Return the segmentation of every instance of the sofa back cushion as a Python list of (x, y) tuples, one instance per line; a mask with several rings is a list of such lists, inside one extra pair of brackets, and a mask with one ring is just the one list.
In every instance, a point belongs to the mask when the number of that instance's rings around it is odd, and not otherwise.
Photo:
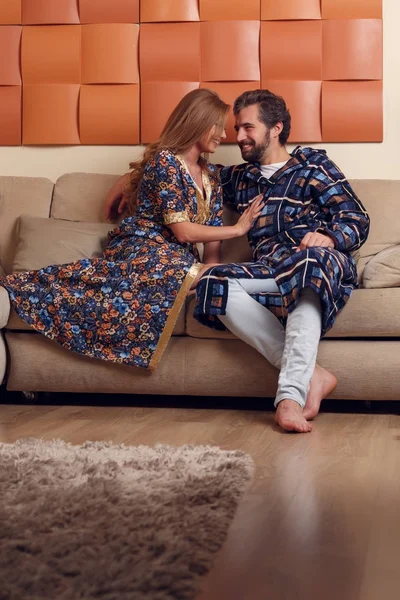
[(12, 264), (15, 252), (16, 238), (16, 226), (19, 216), (23, 213), (29, 213), (41, 217), (49, 217), (54, 184), (49, 179), (41, 178), (0, 176), (0, 263), (7, 275), (12, 272)]
[(58, 178), (55, 185), (54, 190), (53, 202), (51, 209), (51, 217), (55, 219), (62, 219), (82, 221), (105, 222), (104, 212), (105, 208), (105, 202), (107, 194), (120, 175), (76, 173), (68, 173)]

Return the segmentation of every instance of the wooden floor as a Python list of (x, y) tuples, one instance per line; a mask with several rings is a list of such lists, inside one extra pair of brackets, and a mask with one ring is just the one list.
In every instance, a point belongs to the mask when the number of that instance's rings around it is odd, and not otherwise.
[(272, 412), (236, 410), (219, 410), (190, 408), (2, 405), (0, 409), (0, 441), (9, 442), (31, 436), (47, 439), (60, 438), (75, 444), (90, 440), (106, 440), (129, 444), (214, 444), (226, 449), (241, 449), (252, 455), (256, 465), (256, 475), (239, 509), (225, 545), (217, 556), (214, 568), (203, 580), (201, 600), (396, 600), (400, 596), (400, 417), (395, 414), (357, 414), (323, 413), (316, 420), (312, 434), (297, 435), (283, 434), (274, 426)]

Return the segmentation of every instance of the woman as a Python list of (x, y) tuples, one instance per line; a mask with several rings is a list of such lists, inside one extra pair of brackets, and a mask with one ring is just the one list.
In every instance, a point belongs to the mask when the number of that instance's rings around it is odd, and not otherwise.
[[(189, 288), (195, 286), (197, 276), (212, 263), (219, 262), (219, 241), (240, 236), (247, 232), (255, 218), (260, 214), (261, 198), (257, 198), (235, 226), (222, 226), (222, 194), (217, 170), (202, 157), (204, 153), (214, 152), (225, 135), (224, 129), (229, 108), (216, 93), (206, 89), (198, 89), (187, 94), (172, 112), (158, 140), (146, 148), (143, 159), (131, 164), (132, 171), (127, 191), (129, 216), (109, 235), (109, 242), (102, 258), (80, 260), (70, 264), (51, 266), (35, 271), (10, 275), (0, 280), (0, 284), (8, 291), (13, 306), (19, 317), (35, 329), (68, 349), (90, 357), (152, 369), (156, 367), (168, 342)], [(204, 259), (207, 267), (200, 263), (196, 245), (199, 241), (205, 244)], [(114, 191), (126, 183), (125, 175), (114, 185)]]

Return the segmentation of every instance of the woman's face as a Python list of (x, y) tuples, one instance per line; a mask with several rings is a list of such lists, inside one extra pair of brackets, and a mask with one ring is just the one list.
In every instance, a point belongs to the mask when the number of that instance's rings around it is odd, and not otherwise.
[(221, 131), (219, 126), (214, 125), (211, 129), (200, 141), (201, 151), (207, 153), (214, 153), (220, 144), (222, 139), (226, 138), (225, 128)]

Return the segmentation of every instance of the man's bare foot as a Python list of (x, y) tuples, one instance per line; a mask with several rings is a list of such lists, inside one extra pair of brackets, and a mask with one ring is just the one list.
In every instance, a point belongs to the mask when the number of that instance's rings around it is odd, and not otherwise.
[(286, 431), (290, 431), (302, 433), (309, 432), (312, 430), (312, 426), (304, 417), (302, 407), (296, 402), (289, 399), (279, 402), (275, 415), (275, 419), (279, 426)]
[(303, 413), (304, 418), (308, 420), (313, 419), (318, 414), (322, 400), (331, 394), (337, 385), (337, 379), (331, 372), (323, 368), (317, 364), (315, 368)]

